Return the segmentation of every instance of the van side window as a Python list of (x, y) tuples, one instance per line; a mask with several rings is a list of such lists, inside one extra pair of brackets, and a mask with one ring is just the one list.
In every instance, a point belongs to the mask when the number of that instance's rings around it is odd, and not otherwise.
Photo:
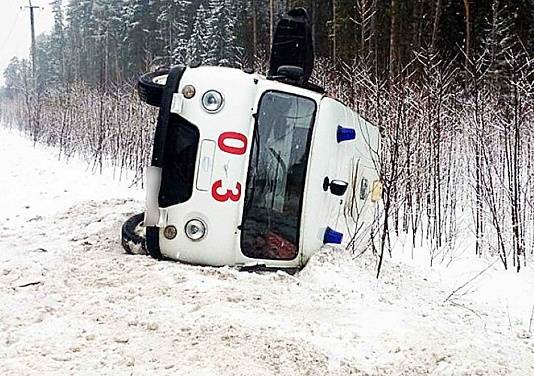
[(178, 115), (172, 114), (165, 147), (164, 163), (162, 171), (162, 182), (159, 197), (159, 203), (160, 207), (167, 207), (186, 202), (191, 198), (193, 190), (196, 161), (200, 135), (198, 128)]

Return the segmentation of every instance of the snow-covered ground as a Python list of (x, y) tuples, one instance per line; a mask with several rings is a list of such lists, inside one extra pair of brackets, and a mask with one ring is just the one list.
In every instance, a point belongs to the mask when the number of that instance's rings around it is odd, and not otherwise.
[(534, 375), (534, 339), (528, 332), (534, 300), (534, 272), (531, 267), (520, 274), (502, 271), (497, 263), (445, 302), (450, 293), (488, 267), (486, 261), (463, 256), (433, 268), (407, 260), (387, 260), (381, 279), (375, 280), (375, 261), (370, 255), (354, 259), (341, 250), (328, 249), (316, 256), (305, 269), (293, 277), (281, 272), (261, 274), (239, 272), (230, 268), (210, 268), (155, 261), (145, 256), (125, 256), (120, 244), (120, 226), (128, 216), (141, 210), (143, 193), (112, 179), (112, 171), (93, 177), (82, 162), (58, 162), (54, 150), (38, 147), (18, 135), (0, 127), (0, 375), (94, 375), (98, 374), (129, 375), (480, 375)]

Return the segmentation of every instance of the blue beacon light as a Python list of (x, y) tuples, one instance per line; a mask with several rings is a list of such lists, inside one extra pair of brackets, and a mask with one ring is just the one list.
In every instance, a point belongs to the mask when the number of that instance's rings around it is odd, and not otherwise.
[(355, 140), (356, 138), (356, 131), (353, 129), (349, 128), (345, 128), (341, 126), (337, 126), (337, 142), (340, 143), (348, 141)]
[(334, 230), (329, 227), (328, 226), (325, 232), (323, 240), (323, 244), (341, 244), (343, 239), (343, 234)]

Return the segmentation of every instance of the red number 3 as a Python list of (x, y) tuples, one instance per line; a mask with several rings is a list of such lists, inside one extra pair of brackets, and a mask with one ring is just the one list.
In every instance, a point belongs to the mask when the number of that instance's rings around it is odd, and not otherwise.
[(223, 187), (222, 186), (222, 180), (218, 180), (220, 181), (216, 181), (212, 187), (212, 195), (214, 199), (220, 202), (225, 202), (229, 200), (236, 202), (240, 200), (241, 194), (241, 184), (237, 182), (236, 188), (235, 188), (237, 191), (236, 195), (232, 190), (227, 190), (225, 194), (219, 194), (218, 190)]

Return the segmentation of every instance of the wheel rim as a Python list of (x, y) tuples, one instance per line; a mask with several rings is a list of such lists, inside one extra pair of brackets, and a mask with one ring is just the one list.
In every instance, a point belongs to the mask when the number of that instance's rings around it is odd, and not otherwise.
[(168, 75), (162, 75), (158, 76), (155, 76), (152, 80), (152, 82), (159, 85), (164, 86), (166, 85)]
[(146, 227), (144, 226), (144, 222), (140, 222), (135, 228), (134, 230), (135, 234), (143, 238), (146, 238)]

